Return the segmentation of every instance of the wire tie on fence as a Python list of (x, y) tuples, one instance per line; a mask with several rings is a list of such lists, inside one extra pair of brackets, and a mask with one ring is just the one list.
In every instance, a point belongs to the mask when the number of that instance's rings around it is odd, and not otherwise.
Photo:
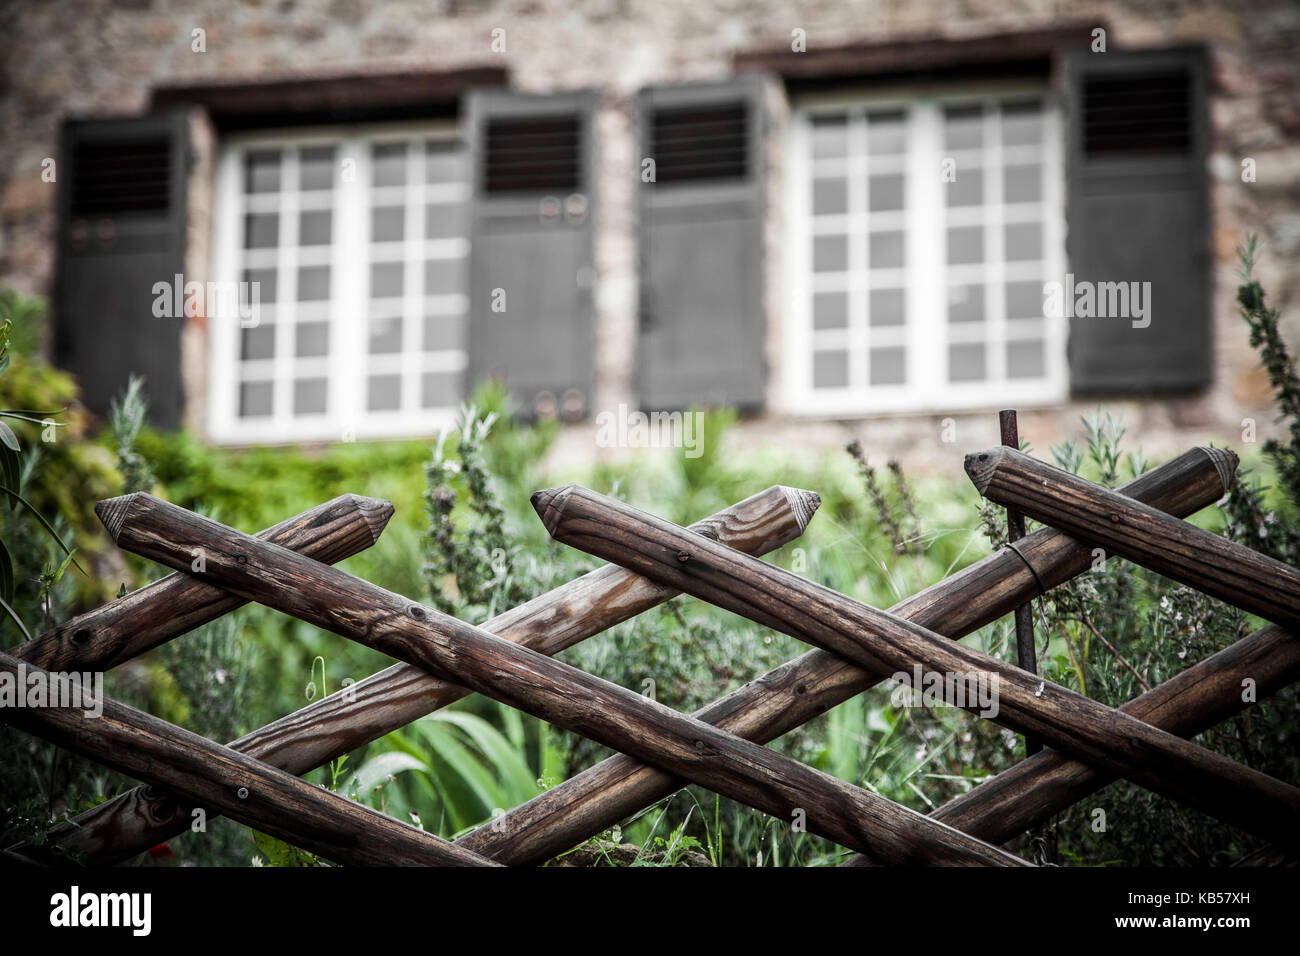
[(1203, 446), (1196, 446), (1209, 457), (1220, 478), (1225, 496), (1231, 491), (1234, 483), (1235, 469), (1228, 454), (1222, 449)]
[(1040, 596), (1045, 595), (1047, 590), (1042, 580), (1033, 565), (1025, 556), (1015, 542), (1007, 541), (1007, 547), (1018, 555), (1029, 570), (1037, 584)]

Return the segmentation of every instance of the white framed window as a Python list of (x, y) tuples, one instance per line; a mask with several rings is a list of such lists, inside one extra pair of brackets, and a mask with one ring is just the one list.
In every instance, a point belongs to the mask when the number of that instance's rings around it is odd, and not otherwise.
[(214, 212), (212, 277), (219, 282), (258, 282), (260, 307), (256, 323), (213, 318), (209, 323), (208, 428), (213, 441), (231, 443), (374, 438), (429, 434), (452, 422), (465, 389), (469, 171), (454, 123), (332, 128), (234, 136), (221, 144)]
[(795, 414), (843, 415), (1054, 403), (1067, 396), (1064, 321), (1044, 316), (1043, 284), (1064, 278), (1064, 163), (1060, 111), (1046, 87), (1015, 85), (978, 91), (931, 89), (865, 95), (841, 94), (803, 99), (793, 103), (787, 167), (787, 315), (782, 366), (786, 407)]

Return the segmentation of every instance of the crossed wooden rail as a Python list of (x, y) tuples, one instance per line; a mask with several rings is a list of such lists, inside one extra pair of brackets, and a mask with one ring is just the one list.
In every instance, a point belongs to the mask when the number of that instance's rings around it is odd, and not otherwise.
[[(537, 492), (532, 503), (554, 539), (614, 562), (474, 627), (329, 566), (375, 542), (393, 512), (389, 503), (347, 494), (252, 537), (142, 493), (100, 502), (96, 510), (116, 544), (179, 572), (52, 630), (0, 658), (0, 670), (100, 670), (115, 666), (253, 600), (381, 651), (402, 662), (223, 747), (113, 700), (97, 719), (72, 708), (0, 709), (5, 720), (147, 783), (52, 830), (44, 847), (20, 844), (5, 851), (10, 859), (45, 863), (72, 857), (94, 865), (120, 862), (188, 828), (195, 807), (222, 813), (343, 864), (525, 865), (546, 860), (693, 782), (786, 820), (802, 808), (809, 830), (857, 852), (850, 863), (1026, 865), (998, 846), (1121, 776), (1293, 850), (1300, 844), (1300, 790), (1185, 740), (1242, 709), (1241, 681), (1252, 678), (1262, 699), (1300, 677), (1300, 649), (1292, 633), (1300, 623), (1300, 572), (1179, 520), (1220, 498), (1231, 486), (1237, 458), (1223, 450), (1195, 448), (1113, 492), (1004, 447), (967, 456), (966, 469), (982, 494), (1049, 525), (883, 612), (758, 560), (802, 533), (820, 501), (812, 492), (776, 486), (684, 529), (577, 486)], [(957, 640), (1090, 567), (1094, 543), (1274, 622), (1115, 710), (961, 644)], [(484, 694), (621, 752), (452, 843), (300, 780), (301, 775), (474, 691)], [(995, 674), (1001, 683), (997, 722), (1047, 743), (1044, 749), (926, 817), (760, 746), (891, 675), (916, 665), (930, 672)], [(818, 647), (688, 717), (549, 657), (684, 591)]]

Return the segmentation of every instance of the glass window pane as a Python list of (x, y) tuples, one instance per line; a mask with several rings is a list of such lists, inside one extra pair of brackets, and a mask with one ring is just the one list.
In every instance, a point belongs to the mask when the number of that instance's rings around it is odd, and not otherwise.
[(904, 177), (900, 174), (870, 176), (868, 183), (868, 211), (876, 212), (902, 210), (904, 206)]
[(971, 322), (982, 322), (984, 318), (984, 286), (980, 284), (953, 284), (948, 289), (948, 317), (950, 322), (960, 323)]
[(901, 347), (872, 348), (869, 353), (870, 385), (896, 385), (905, 383), (905, 349)]
[(329, 350), (329, 324), (325, 322), (298, 323), (295, 329), (295, 356), (300, 357), (315, 357), (327, 355)]
[(311, 147), (302, 149), (299, 154), (299, 186), (301, 191), (329, 190), (333, 188), (334, 176), (334, 161), (335, 151), (333, 147)]
[(1040, 202), (1042, 197), (1042, 168), (1040, 164), (1011, 164), (1004, 168), (1003, 200), (1007, 203), (1032, 202)]
[(397, 410), (400, 406), (400, 376), (395, 374), (388, 375), (370, 375), (368, 381), (368, 410), (375, 411)]
[(964, 107), (949, 107), (944, 110), (944, 148), (950, 150), (956, 150), (978, 148), (983, 145), (983, 110), (981, 106)]
[(274, 357), (274, 326), (266, 322), (256, 327), (241, 329), (241, 358), (245, 360), (270, 359)]
[(375, 242), (392, 241), (399, 241), (404, 238), (405, 222), (405, 208), (398, 206), (390, 207), (373, 207), (371, 213), (371, 240)]
[(272, 383), (268, 381), (259, 381), (255, 382), (242, 382), (240, 386), (239, 413), (240, 417), (257, 417), (270, 415), (272, 411), (272, 400), (273, 392)]
[(457, 294), (463, 287), (464, 260), (457, 258), (453, 259), (434, 259), (426, 260), (424, 268), (424, 295)]
[(404, 285), (404, 262), (380, 262), (371, 264), (370, 281), (370, 298), (400, 297), (403, 293)]
[(813, 240), (813, 271), (818, 272), (832, 272), (843, 271), (847, 268), (848, 260), (848, 252), (847, 237), (843, 235), (828, 235), (824, 236), (815, 236)]
[(425, 227), (425, 237), (430, 239), (453, 238), (467, 236), (466, 209), (465, 203), (434, 203), (426, 206)]
[(872, 289), (869, 295), (869, 324), (874, 327), (902, 326), (905, 321), (905, 293), (903, 289)]
[(256, 283), (258, 300), (259, 304), (272, 303), (276, 301), (278, 289), (277, 281), (278, 277), (276, 269), (245, 269), (242, 274), (242, 281), (248, 284), (248, 291), (240, 294), (247, 301), (251, 301), (253, 283)]
[(1003, 144), (1008, 146), (1031, 145), (1040, 143), (1042, 139), (1042, 108), (1040, 103), (1003, 104), (1001, 120)]
[(951, 344), (948, 349), (949, 365), (949, 381), (954, 382), (978, 381), (986, 378), (985, 365), (985, 346), (981, 342), (971, 344)]
[(244, 248), (250, 249), (263, 248), (275, 248), (278, 244), (278, 233), (279, 217), (277, 213), (253, 213), (245, 215), (245, 229)]
[(811, 125), (812, 135), (812, 155), (814, 159), (829, 158), (841, 158), (847, 155), (847, 128), (845, 114), (821, 115), (813, 117)]
[(943, 184), (947, 207), (958, 207), (979, 205), (984, 202), (984, 171), (978, 167), (962, 168), (959, 164), (956, 170), (954, 180)]
[(464, 322), (462, 316), (436, 315), (438, 316), (426, 316), (423, 321), (423, 351), (436, 351), (461, 349), (464, 345)]
[(899, 154), (903, 152), (905, 143), (904, 115), (901, 111), (871, 114), (868, 118), (867, 148), (870, 155), (884, 155)]
[(982, 226), (969, 226), (967, 227), (952, 227), (947, 230), (947, 261), (951, 264), (965, 264), (982, 262), (984, 258)]
[(298, 274), (298, 301), (316, 301), (329, 300), (330, 267), (326, 266), (299, 267)]
[(425, 164), (426, 182), (433, 184), (462, 181), (466, 178), (462, 151), (458, 143), (433, 141), (427, 141), (425, 145)]
[(298, 241), (300, 246), (328, 245), (331, 240), (332, 212), (328, 210), (311, 210), (301, 212), (299, 219), (299, 236)]
[(869, 235), (868, 266), (873, 269), (892, 268), (902, 267), (904, 263), (904, 237), (902, 231), (890, 231), (886, 232), (874, 232)]
[(325, 414), (326, 408), (327, 380), (323, 378), (297, 379), (294, 384), (293, 415)]
[(1009, 379), (1040, 378), (1045, 375), (1045, 367), (1044, 344), (1042, 340), (1028, 340), (1007, 342), (1007, 375)]
[(842, 350), (834, 351), (814, 351), (813, 356), (813, 388), (838, 388), (848, 386), (848, 353)]
[(369, 351), (373, 354), (390, 354), (400, 352), (402, 347), (402, 320), (400, 316), (385, 315), (371, 318), (369, 336)]
[(244, 167), (244, 189), (246, 193), (272, 193), (280, 191), (281, 173), (281, 153), (277, 151), (250, 152), (245, 156)]
[(422, 374), (421, 389), (421, 405), (426, 408), (452, 407), (458, 405), (461, 399), (461, 377), (459, 373), (443, 372), (426, 372)]
[(374, 145), (372, 149), (372, 184), (377, 187), (404, 185), (406, 181), (406, 168), (407, 146), (403, 143)]
[(1041, 283), (1030, 281), (1016, 281), (1006, 283), (1005, 292), (1007, 317), (1012, 319), (1041, 318), (1044, 313), (1044, 300)]
[(1005, 228), (1005, 257), (1007, 261), (1038, 260), (1042, 255), (1041, 225), (1037, 223), (1023, 223), (1021, 224), (1008, 224)]
[(813, 215), (833, 215), (844, 214), (848, 207), (848, 199), (847, 180), (842, 177), (833, 178), (818, 178), (813, 181)]
[(849, 307), (848, 300), (848, 294), (844, 292), (826, 292), (813, 294), (813, 329), (835, 329), (847, 327)]

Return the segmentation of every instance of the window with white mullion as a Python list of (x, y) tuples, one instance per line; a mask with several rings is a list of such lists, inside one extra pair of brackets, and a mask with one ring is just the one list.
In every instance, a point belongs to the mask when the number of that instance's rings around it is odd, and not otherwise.
[[(793, 252), (790, 257), (792, 304), (786, 341), (801, 351), (785, 381), (796, 410), (823, 412), (981, 404), (994, 386), (1019, 400), (1054, 400), (1064, 395), (1064, 331), (1041, 314), (1041, 282), (1063, 262), (1062, 177), (1059, 120), (1040, 90), (1004, 88), (981, 97), (962, 94), (851, 100), (823, 96), (824, 105), (795, 107), (789, 167)], [(957, 180), (947, 183), (936, 173), (945, 158), (956, 162)]]
[(405, 193), (406, 222), (405, 243), (405, 259), (408, 278), (403, 308), (403, 337), (406, 344), (402, 351), (402, 408), (409, 411), (419, 408), (420, 368), (422, 364), (423, 332), (422, 328), (425, 274), (423, 263), (426, 259), (424, 247), (425, 213), (424, 193), (425, 147), (422, 141), (411, 142), (407, 155), (407, 171)]
[(849, 157), (846, 182), (848, 203), (847, 229), (848, 245), (848, 284), (849, 334), (845, 356), (847, 364), (847, 388), (858, 392), (864, 387), (867, 371), (866, 356), (869, 338), (867, 310), (869, 255), (869, 231), (872, 224), (868, 213), (869, 189), (867, 120), (863, 114), (855, 111), (849, 115), (847, 128)]
[(986, 288), (989, 328), (985, 359), (986, 379), (991, 382), (1006, 381), (1006, 312), (1005, 283), (1006, 279), (1005, 214), (1003, 194), (1004, 170), (1001, 147), (1001, 110), (995, 99), (984, 102), (986, 169), (990, 171), (987, 177), (986, 207), (988, 214), (986, 242), (988, 257), (989, 280)]
[[(468, 242), (464, 206), (470, 194), (460, 144), (426, 125), (409, 124), (388, 133), (241, 134), (223, 147), (214, 217), (213, 279), (262, 282), (261, 329), (213, 328), (209, 429), (217, 441), (287, 440), (428, 433), (454, 419), (466, 363), (463, 324), (468, 302), (458, 270), (467, 260)], [(426, 334), (427, 316), (454, 328), (435, 341)], [(433, 229), (425, 212), (432, 205), (452, 211)], [(402, 155), (400, 176), (383, 156)], [(374, 210), (385, 210), (382, 224)]]
[(337, 161), (340, 170), (349, 170), (350, 174), (337, 176), (336, 241), (330, 250), (334, 276), (335, 307), (330, 324), (329, 374), (331, 405), (330, 423), (338, 436), (351, 439), (363, 431), (363, 389), (368, 323), (364, 258), (357, 253), (370, 242), (370, 227), (367, 201), (368, 167), (368, 149), (364, 142), (346, 139), (337, 144)]
[[(1064, 177), (1061, 173), (1064, 168), (1064, 135), (1060, 110), (1052, 108), (1044, 108), (1043, 144), (1040, 153), (1042, 164), (1042, 193), (1041, 208), (1043, 212), (1045, 268), (1042, 276), (1044, 281), (1056, 277), (1065, 278), (1065, 222), (1061, 216), (1051, 214), (1051, 210), (1065, 209)], [(1043, 315), (1046, 379), (1054, 384), (1061, 397), (1065, 395), (1066, 369), (1066, 320)]]
[(910, 268), (904, 279), (907, 298), (905, 313), (911, 402), (922, 402), (920, 396), (942, 394), (947, 365), (936, 345), (945, 341), (947, 305), (947, 287), (940, 278), (945, 274), (944, 211), (941, 191), (935, 187), (941, 177), (943, 152), (941, 114), (935, 103), (922, 102), (910, 111), (912, 121), (908, 147), (909, 165), (916, 170), (931, 170), (931, 175), (910, 176), (907, 184), (906, 207), (912, 213), (908, 230), (908, 249)]
[(867, 138), (865, 158), (868, 235), (864, 318), (868, 336), (860, 358), (865, 364), (865, 375), (858, 381), (862, 395), (879, 395), (882, 389), (905, 390), (910, 386), (908, 348), (898, 340), (894, 330), (905, 325), (909, 293), (907, 277), (913, 265), (908, 196), (910, 145), (914, 138), (915, 116), (898, 109), (865, 110)]
[(275, 332), (272, 417), (276, 427), (286, 429), (292, 420), (293, 340), (298, 317), (299, 269), (298, 245), (300, 236), (297, 153), (294, 148), (281, 151), (280, 218), (278, 285), (282, 292)]

